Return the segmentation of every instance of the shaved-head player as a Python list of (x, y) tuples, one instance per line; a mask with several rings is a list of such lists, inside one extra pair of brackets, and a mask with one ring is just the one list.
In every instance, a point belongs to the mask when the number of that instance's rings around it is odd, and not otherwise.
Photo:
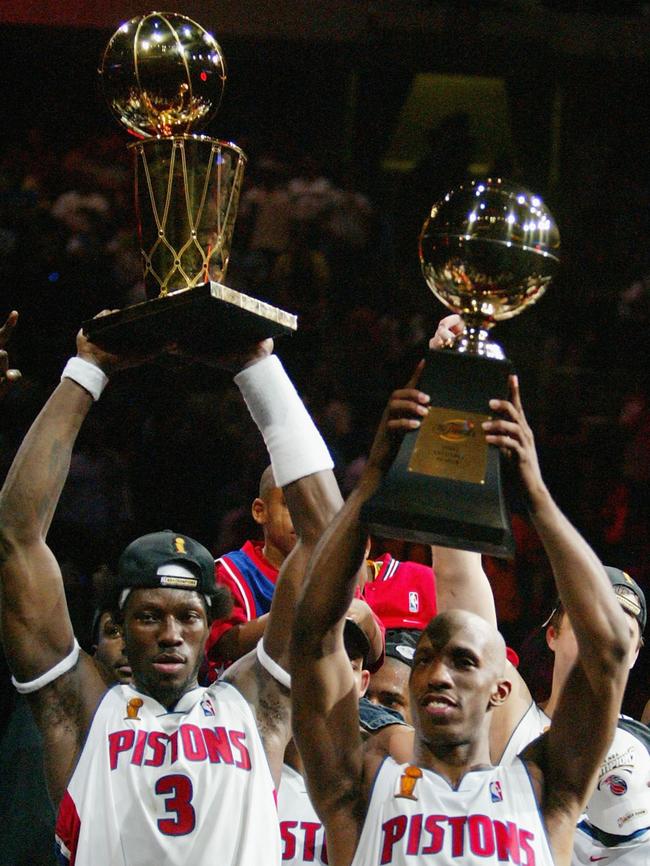
[(495, 628), (474, 614), (453, 610), (434, 618), (425, 630), (416, 649), (410, 683), (411, 711), (416, 731), (414, 759), (409, 765), (365, 756), (356, 728), (354, 692), (342, 644), (342, 619), (354, 588), (354, 576), (363, 556), (366, 533), (359, 516), (364, 502), (375, 492), (396, 451), (395, 435), (418, 427), (430, 399), (412, 384), (393, 394), (361, 480), (325, 534), (312, 560), (296, 616), (291, 654), (294, 737), (303, 756), (311, 799), (326, 828), (330, 861), (337, 866), (444, 864), (494, 864), (510, 862), (526, 866), (566, 866), (570, 861), (574, 827), (594, 775), (614, 730), (623, 692), (629, 639), (628, 624), (597, 557), (557, 508), (541, 479), (533, 439), (521, 406), (517, 381), (512, 377), (512, 399), (489, 402), (496, 418), (483, 426), (488, 443), (502, 449), (516, 461), (532, 517), (553, 566), (559, 593), (573, 618), (578, 646), (588, 648), (571, 670), (551, 730), (533, 743), (511, 767), (491, 767), (489, 744), (490, 714), (508, 700), (511, 684), (506, 676), (506, 646)]

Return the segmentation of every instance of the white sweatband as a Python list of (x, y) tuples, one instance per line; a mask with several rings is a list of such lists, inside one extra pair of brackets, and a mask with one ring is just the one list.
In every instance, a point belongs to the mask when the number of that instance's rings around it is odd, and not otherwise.
[(109, 381), (106, 375), (99, 367), (84, 359), (79, 357), (72, 357), (68, 361), (61, 375), (61, 380), (68, 378), (74, 381), (86, 390), (92, 396), (94, 401), (98, 400), (102, 392)]
[(266, 653), (263, 644), (263, 638), (260, 638), (256, 646), (256, 652), (257, 658), (262, 667), (277, 681), (289, 691), (291, 688), (291, 675), (286, 671)]
[(329, 451), (277, 356), (271, 355), (263, 360), (243, 370), (235, 376), (234, 381), (240, 390), (252, 417), (263, 437), (270, 457), (275, 481), (278, 486), (282, 487), (298, 479), (334, 467)]
[(70, 653), (52, 668), (34, 680), (27, 682), (18, 682), (12, 675), (11, 680), (13, 685), (20, 694), (28, 694), (41, 689), (72, 669), (78, 661), (80, 650), (79, 645), (75, 637), (73, 648)]

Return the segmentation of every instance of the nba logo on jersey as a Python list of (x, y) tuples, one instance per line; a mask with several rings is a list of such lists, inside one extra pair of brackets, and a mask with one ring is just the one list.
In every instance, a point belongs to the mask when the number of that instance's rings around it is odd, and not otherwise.
[(203, 712), (204, 716), (215, 716), (216, 712), (213, 704), (209, 696), (206, 695), (202, 700), (200, 704)]
[(493, 803), (502, 802), (503, 796), (500, 781), (495, 780), (491, 782), (489, 787), (491, 800)]
[(414, 613), (419, 612), (419, 594), (415, 591), (411, 591), (409, 594), (409, 612)]

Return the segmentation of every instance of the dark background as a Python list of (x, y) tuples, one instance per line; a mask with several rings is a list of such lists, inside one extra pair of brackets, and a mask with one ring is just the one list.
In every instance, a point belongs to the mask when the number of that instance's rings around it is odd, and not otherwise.
[[(417, 264), (416, 237), (429, 205), (462, 174), (500, 173), (541, 195), (555, 216), (562, 235), (562, 271), (541, 302), (495, 332), (521, 375), (524, 402), (536, 433), (545, 478), (558, 501), (606, 562), (627, 569), (648, 590), (649, 562), (650, 409), (647, 372), (650, 181), (648, 80), (650, 25), (647, 3), (397, 2), (388, 3), (220, 4), (187, 3), (181, 10), (214, 31), (228, 60), (229, 78), (221, 110), (206, 132), (239, 143), (249, 155), (248, 184), (259, 183), (262, 161), (273, 156), (295, 177), (308, 157), (334, 185), (362, 193), (372, 209), (372, 223), (364, 249), (347, 260), (323, 233), (310, 235), (310, 248), (323, 257), (329, 272), (315, 316), (316, 296), (293, 299), (306, 324), (297, 338), (277, 346), (336, 455), (341, 482), (349, 486), (390, 390), (402, 383), (427, 334), (445, 311), (427, 290)], [(21, 438), (73, 350), (78, 323), (101, 308), (128, 303), (131, 282), (117, 278), (109, 240), (134, 236), (126, 136), (109, 115), (98, 85), (97, 68), (105, 44), (120, 21), (143, 10), (127, 3), (94, 3), (92, 9), (61, 10), (60, 4), (35, 3), (24, 9), (9, 1), (0, 11), (0, 79), (2, 90), (0, 154), (0, 241), (9, 236), (9, 247), (0, 246), (0, 316), (17, 307), (22, 315), (12, 346), (12, 359), (25, 378), (0, 408), (0, 469), (3, 475)], [(134, 534), (168, 526), (194, 534), (218, 554), (241, 543), (251, 529), (245, 514), (266, 456), (226, 376), (198, 367), (157, 366), (131, 372), (112, 384), (81, 433), (76, 464), (49, 540), (64, 564), (71, 608), (80, 637), (86, 635), (103, 569)], [(400, 121), (417, 75), (461, 76), (475, 134), (481, 116), (471, 82), (490, 77), (502, 86), (509, 143), (505, 150), (466, 136), (442, 113), (420, 121), (432, 129), (431, 149), (418, 152), (423, 162), (401, 171), (389, 170), (387, 156), (401, 150), (395, 131), (402, 130), (404, 152), (414, 152), (412, 132)], [(515, 500), (519, 549), (513, 569), (490, 563), (500, 617), (509, 640), (522, 654), (543, 697), (545, 649), (525, 639), (545, 619), (554, 594), (548, 569), (522, 511)], [(96, 188), (109, 191), (111, 219), (96, 228), (82, 258), (63, 255), (71, 233), (50, 218), (53, 201), (70, 189), (94, 190), (86, 166), (93, 164)], [(249, 285), (249, 225), (237, 223), (229, 283)], [(631, 678), (624, 709), (638, 718), (649, 696), (646, 653), (642, 653)], [(5, 747), (8, 778), (32, 772)], [(426, 560), (428, 551), (391, 542), (395, 555)], [(5, 684), (3, 719), (14, 709), (13, 691)], [(32, 821), (28, 807), (13, 804), (23, 826)], [(106, 169), (112, 181), (97, 176), (97, 165)]]

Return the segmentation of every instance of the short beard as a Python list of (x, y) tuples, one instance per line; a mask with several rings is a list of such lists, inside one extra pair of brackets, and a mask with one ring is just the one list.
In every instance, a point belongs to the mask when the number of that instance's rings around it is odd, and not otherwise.
[(172, 710), (184, 694), (196, 687), (198, 683), (197, 680), (200, 663), (200, 659), (191, 675), (184, 682), (175, 684), (157, 680), (151, 683), (139, 678), (134, 673), (135, 684), (137, 689), (155, 699), (168, 710)]

